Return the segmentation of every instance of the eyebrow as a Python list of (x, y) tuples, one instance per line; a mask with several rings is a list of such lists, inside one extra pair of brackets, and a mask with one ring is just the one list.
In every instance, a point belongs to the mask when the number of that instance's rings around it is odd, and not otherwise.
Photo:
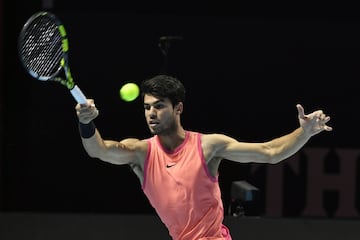
[(157, 100), (153, 102), (147, 102), (149, 103), (145, 102), (144, 101), (144, 105), (154, 105), (160, 103), (165, 102), (164, 99), (160, 98), (162, 99)]

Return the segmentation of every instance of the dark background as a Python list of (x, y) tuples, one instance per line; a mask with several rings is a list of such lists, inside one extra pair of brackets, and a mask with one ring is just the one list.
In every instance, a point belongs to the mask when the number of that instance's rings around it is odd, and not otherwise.
[[(144, 138), (150, 136), (144, 120), (140, 98), (127, 104), (119, 99), (118, 90), (126, 82), (139, 82), (160, 72), (163, 64), (163, 56), (158, 46), (160, 36), (182, 36), (184, 40), (173, 42), (169, 52), (168, 72), (182, 80), (187, 88), (183, 125), (188, 129), (205, 132), (222, 132), (243, 141), (263, 141), (289, 132), (298, 126), (296, 104), (302, 103), (307, 113), (321, 108), (332, 117), (331, 124), (335, 131), (315, 136), (306, 147), (349, 148), (359, 148), (359, 90), (357, 84), (359, 77), (359, 31), (360, 21), (353, 5), (344, 3), (340, 5), (297, 3), (288, 4), (276, 3), (239, 4), (199, 2), (140, 2), (124, 3), (116, 1), (54, 1), (52, 11), (60, 17), (67, 28), (70, 44), (70, 63), (75, 80), (88, 98), (94, 98), (101, 113), (96, 122), (104, 138), (121, 139), (127, 137)], [(74, 100), (68, 91), (57, 84), (32, 80), (23, 70), (17, 57), (16, 40), (22, 26), (33, 13), (44, 9), (41, 1), (3, 0), (3, 58), (1, 90), (1, 123), (0, 202), (2, 211), (153, 213), (135, 176), (127, 166), (115, 166), (88, 157), (82, 147), (78, 134)], [(224, 198), (228, 198), (230, 182), (235, 180), (250, 179), (255, 184), (263, 179), (261, 172), (255, 176), (250, 174), (248, 164), (223, 163), (221, 167), (221, 184), (224, 194)], [(296, 203), (298, 195), (287, 195), (287, 202)], [(329, 162), (334, 172), (338, 171), (336, 161)], [(288, 216), (297, 216), (293, 211), (283, 213)]]

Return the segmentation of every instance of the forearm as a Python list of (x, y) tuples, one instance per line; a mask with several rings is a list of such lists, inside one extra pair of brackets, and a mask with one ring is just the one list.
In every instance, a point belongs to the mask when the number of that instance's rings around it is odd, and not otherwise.
[(105, 148), (105, 146), (100, 134), (97, 130), (94, 122), (92, 121), (87, 124), (82, 124), (84, 123), (79, 122), (79, 131), (82, 141), (84, 148), (89, 155), (89, 156), (94, 157), (99, 157)]
[[(85, 130), (80, 127), (80, 133), (82, 141), (83, 146), (89, 156), (93, 158), (97, 158), (103, 161), (114, 164), (127, 164), (132, 158), (134, 156), (128, 147), (123, 144), (123, 143), (111, 140), (106, 140), (102, 139), (100, 132), (96, 128), (90, 129)], [(85, 128), (88, 127), (92, 127), (86, 124)], [(94, 133), (89, 136), (92, 131)], [(89, 135), (86, 135), (87, 132)]]
[(307, 143), (311, 136), (304, 131), (302, 127), (300, 127), (288, 134), (268, 142), (269, 148), (271, 149), (272, 155), (271, 160), (272, 158), (271, 163), (277, 163), (288, 158), (297, 152)]
[(86, 139), (91, 137), (95, 134), (96, 128), (94, 121), (90, 121), (90, 122), (85, 124), (79, 121), (78, 125), (79, 131), (81, 137)]
[(97, 158), (101, 159), (101, 157), (105, 151), (106, 147), (104, 143), (102, 138), (101, 138), (100, 134), (96, 129), (94, 135), (88, 138), (81, 137), (82, 143), (84, 148), (90, 157)]
[(299, 123), (300, 127), (291, 133), (277, 139), (270, 141), (271, 157), (272, 162), (276, 163), (281, 161), (291, 156), (297, 152), (300, 148), (304, 146), (312, 136), (317, 134), (323, 131), (332, 131), (332, 128), (325, 124), (330, 120), (330, 117), (325, 115), (322, 110), (318, 110), (306, 115), (305, 115), (303, 107), (299, 104), (297, 104)]

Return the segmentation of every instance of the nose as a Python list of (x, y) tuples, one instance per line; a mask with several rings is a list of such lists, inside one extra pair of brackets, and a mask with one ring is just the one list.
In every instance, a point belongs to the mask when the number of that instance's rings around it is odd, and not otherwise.
[(150, 107), (149, 112), (150, 119), (151, 118), (155, 118), (156, 116), (156, 109), (154, 107)]

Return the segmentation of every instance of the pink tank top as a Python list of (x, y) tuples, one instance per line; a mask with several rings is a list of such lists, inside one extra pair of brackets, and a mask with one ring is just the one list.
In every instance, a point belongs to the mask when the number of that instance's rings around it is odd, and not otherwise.
[(155, 136), (149, 139), (149, 148), (145, 165), (144, 173), (143, 190), (162, 221), (166, 225), (173, 240), (218, 240), (231, 239), (228, 229), (222, 223), (224, 214), (220, 190), (218, 183), (218, 178), (212, 177), (209, 172), (206, 165), (201, 146), (201, 135), (196, 132), (186, 131), (185, 139), (183, 143), (172, 152), (166, 151), (161, 145), (157, 136)]

